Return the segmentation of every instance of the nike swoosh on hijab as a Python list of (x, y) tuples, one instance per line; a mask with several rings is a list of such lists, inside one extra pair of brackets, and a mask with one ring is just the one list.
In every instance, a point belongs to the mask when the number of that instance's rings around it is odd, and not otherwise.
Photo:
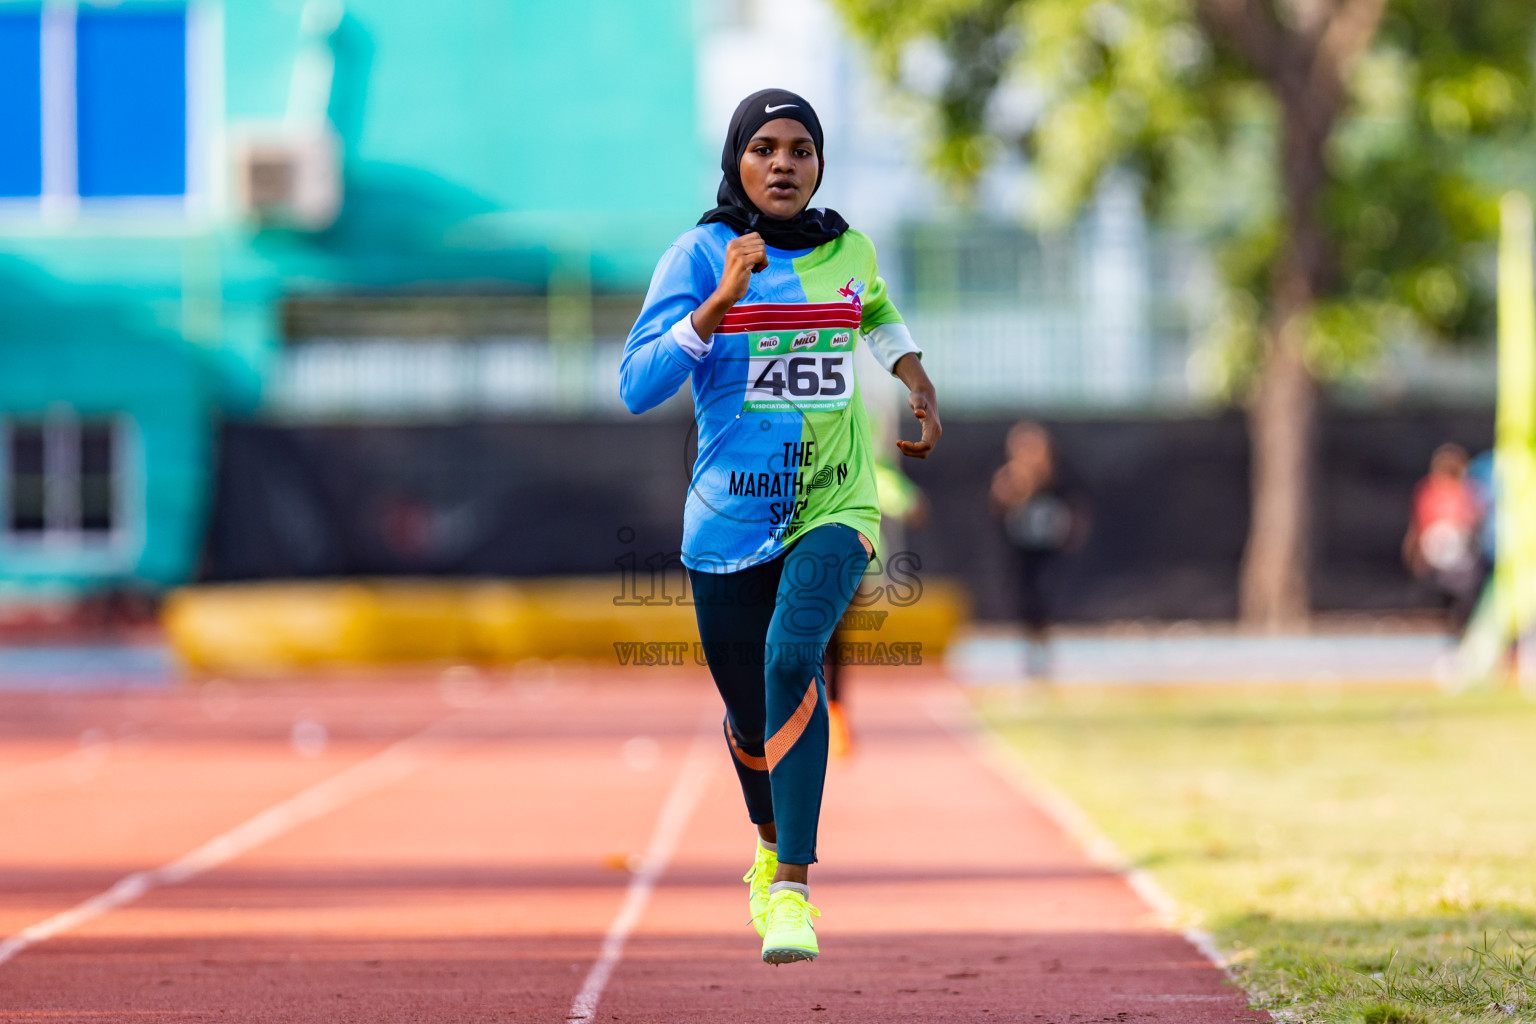
[(798, 107), (798, 104), (789, 103), (776, 106), (765, 105), (765, 113), (772, 113), (778, 110), (796, 107)]

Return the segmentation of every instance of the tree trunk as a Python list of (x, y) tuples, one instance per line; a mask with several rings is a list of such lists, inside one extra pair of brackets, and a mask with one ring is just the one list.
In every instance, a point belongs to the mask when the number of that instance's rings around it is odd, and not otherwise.
[(1318, 208), (1327, 180), (1325, 146), (1333, 124), (1333, 112), (1312, 101), (1295, 78), (1278, 88), (1283, 117), (1281, 158), (1286, 199), (1286, 239), (1272, 284), (1272, 311), (1258, 387), (1249, 408), (1251, 516), (1240, 581), (1241, 616), (1245, 624), (1271, 632), (1305, 628), (1309, 620), (1313, 493), (1313, 453), (1318, 389), (1305, 363), (1306, 322), (1332, 271), (1333, 251)]
[(1244, 623), (1272, 632), (1304, 627), (1310, 611), (1309, 574), (1311, 551), (1312, 466), (1316, 387), (1302, 359), (1302, 322), (1294, 316), (1285, 325), (1277, 325), (1270, 342), (1259, 388), (1249, 409), (1251, 513), (1249, 533), (1243, 560), (1240, 595)]

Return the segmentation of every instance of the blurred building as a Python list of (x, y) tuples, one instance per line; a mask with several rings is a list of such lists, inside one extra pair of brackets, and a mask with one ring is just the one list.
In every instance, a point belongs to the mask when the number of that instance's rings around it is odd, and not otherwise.
[[(895, 89), (874, 72), (825, 0), (466, 0), (434, 5), (411, 0), (0, 0), (0, 601), (172, 585), (195, 578), (598, 573), (675, 551), (693, 444), (686, 394), (637, 421), (623, 409), (615, 388), (620, 353), (657, 255), (713, 202), (721, 137), (738, 98), (768, 84), (800, 90), (816, 104), (827, 131), (828, 178), (817, 197), (874, 237), (895, 299), (923, 344), (949, 426), (943, 457), (912, 471), (934, 499), (933, 525), (913, 537), (929, 571), (963, 577), (985, 616), (1005, 614), (1004, 552), (986, 513), (985, 487), (1009, 423), (1023, 414), (1052, 420), (1065, 452), (1101, 500), (1100, 530), (1062, 585), (1068, 617), (1228, 614), (1247, 515), (1246, 440), (1237, 418), (1213, 419), (1192, 358), (1214, 306), (1214, 272), (1200, 247), (1147, 224), (1132, 180), (1110, 184), (1076, 225), (1051, 235), (1025, 226), (1031, 170), (1015, 152), (987, 171), (973, 205), (960, 205), (927, 174), (920, 96), (942, 83), (943, 57), (916, 45)], [(1323, 472), (1357, 488), (1320, 513), (1320, 604), (1389, 608), (1413, 599), (1398, 565), (1395, 509), (1439, 439), (1479, 445), (1480, 410), (1491, 400), (1491, 363), (1400, 346), (1356, 395), (1362, 408), (1453, 405), (1449, 420), (1343, 423)], [(989, 114), (1002, 125), (1023, 123), (1035, 108), (1027, 90), (1007, 86)]]
[[(13, 597), (177, 583), (196, 573), (215, 479), (217, 425), (223, 416), (361, 417), (466, 412), (548, 402), (587, 405), (594, 379), (592, 336), (625, 318), (658, 250), (697, 213), (692, 9), (689, 1), (463, 0), (444, 6), (401, 0), (150, 0), (136, 4), (4, 1), (0, 3), (0, 503), (0, 577)], [(626, 296), (618, 314), (606, 295)]]

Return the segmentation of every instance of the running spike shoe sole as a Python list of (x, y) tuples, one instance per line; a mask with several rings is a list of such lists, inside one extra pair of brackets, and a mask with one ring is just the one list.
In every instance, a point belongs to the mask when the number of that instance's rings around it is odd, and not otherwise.
[(803, 949), (792, 947), (782, 947), (784, 948), (763, 949), (762, 958), (764, 962), (775, 966), (788, 963), (813, 960), (818, 957), (820, 951)]

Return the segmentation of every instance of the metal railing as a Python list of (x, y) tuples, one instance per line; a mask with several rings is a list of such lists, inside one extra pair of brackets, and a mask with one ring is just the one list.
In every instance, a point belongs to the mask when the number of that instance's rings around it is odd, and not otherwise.
[[(952, 415), (1184, 407), (1193, 401), (1184, 367), (1211, 303), (1211, 278), (1202, 254), (1195, 247), (1148, 236), (1135, 215), (1110, 209), (1068, 234), (1045, 238), (1008, 225), (913, 228), (891, 254), (889, 282)], [(623, 335), (640, 305), (640, 296), (594, 296), (588, 291), (544, 299), (353, 299), (314, 303), (290, 324), (319, 330), (284, 350), (270, 383), (268, 409), (288, 419), (445, 418), (536, 413), (597, 416), (624, 415), (616, 386)], [(569, 307), (579, 299), (589, 304), (585, 313)]]

